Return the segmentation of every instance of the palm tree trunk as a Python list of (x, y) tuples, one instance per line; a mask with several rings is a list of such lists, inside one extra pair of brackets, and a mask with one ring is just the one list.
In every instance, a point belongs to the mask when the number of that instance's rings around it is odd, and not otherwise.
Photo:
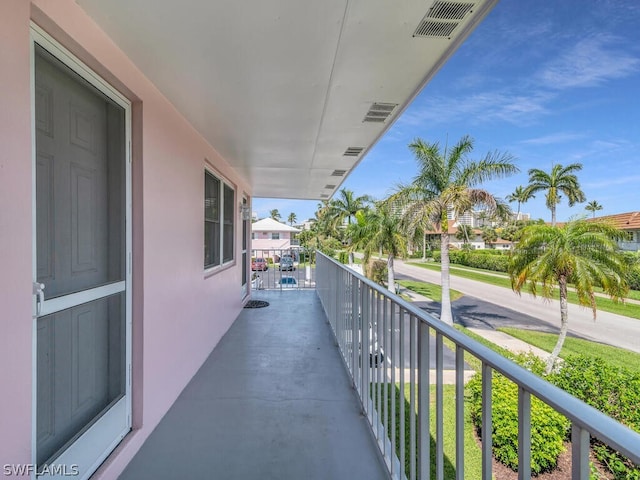
[(453, 325), (453, 320), (451, 308), (450, 289), (450, 280), (449, 241), (448, 226), (446, 222), (445, 222), (442, 228), (441, 239), (441, 283), (442, 291), (440, 320), (450, 325)]
[(567, 281), (566, 277), (562, 275), (559, 279), (560, 305), (561, 319), (561, 327), (557, 342), (550, 356), (547, 361), (545, 373), (548, 374), (552, 371), (564, 343), (568, 329), (568, 312), (567, 289)]
[(396, 293), (395, 288), (394, 262), (394, 259), (393, 254), (390, 253), (388, 257), (387, 265), (388, 271), (388, 290), (393, 293)]
[(556, 209), (554, 205), (551, 209), (551, 215), (552, 213), (551, 222), (551, 226), (555, 227), (556, 223)]
[(426, 261), (426, 233), (423, 233), (423, 237), (422, 254), (422, 260), (425, 261)]

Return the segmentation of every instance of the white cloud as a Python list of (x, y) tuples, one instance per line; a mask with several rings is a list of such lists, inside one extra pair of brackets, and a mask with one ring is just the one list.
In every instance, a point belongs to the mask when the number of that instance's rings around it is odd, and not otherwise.
[(548, 135), (521, 141), (520, 143), (530, 145), (545, 145), (556, 144), (574, 141), (580, 139), (585, 138), (585, 134), (571, 133), (556, 133)]
[(582, 185), (587, 188), (602, 188), (620, 185), (624, 185), (630, 183), (635, 183), (640, 182), (640, 175), (634, 175), (632, 176), (620, 177), (605, 179), (599, 181), (591, 182), (586, 182)]
[(581, 40), (572, 48), (565, 50), (561, 56), (549, 63), (539, 72), (537, 76), (547, 88), (562, 89), (576, 87), (591, 87), (599, 85), (610, 79), (622, 78), (634, 73), (640, 69), (640, 58), (634, 56), (614, 47), (612, 37), (604, 35), (599, 37), (592, 37)]
[(454, 98), (446, 97), (427, 97), (420, 105), (416, 105), (404, 113), (397, 124), (404, 125), (417, 125), (447, 123), (459, 120), (469, 121), (479, 123), (498, 120), (520, 125), (532, 123), (540, 116), (548, 113), (546, 105), (550, 99), (550, 94), (540, 93), (529, 95), (511, 94), (507, 92), (483, 92)]

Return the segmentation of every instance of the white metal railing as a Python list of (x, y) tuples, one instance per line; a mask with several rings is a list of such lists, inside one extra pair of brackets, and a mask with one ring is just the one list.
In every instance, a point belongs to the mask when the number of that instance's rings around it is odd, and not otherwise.
[[(640, 466), (640, 435), (590, 406), (430, 315), (334, 260), (317, 252), (316, 288), (344, 361), (392, 478), (430, 479), (430, 415), (435, 414), (435, 479), (444, 479), (443, 431), (444, 427), (443, 398), (443, 341), (446, 337), (455, 344), (455, 470), (457, 479), (464, 479), (464, 355), (466, 351), (482, 361), (482, 479), (492, 479), (492, 380), (493, 371), (500, 373), (518, 385), (518, 450), (519, 479), (530, 479), (531, 394), (568, 418), (571, 423), (572, 459), (572, 479), (588, 480), (590, 473), (589, 456), (591, 436), (598, 439)], [(435, 335), (435, 371), (431, 374), (435, 381), (435, 412), (430, 407), (430, 335)], [(417, 421), (410, 421), (408, 431), (405, 427), (405, 385), (409, 385), (409, 412), (417, 412)], [(401, 405), (397, 402), (395, 386), (399, 386)]]
[(284, 249), (251, 249), (251, 290), (285, 290), (309, 288), (315, 288), (315, 251), (296, 247), (288, 247)]

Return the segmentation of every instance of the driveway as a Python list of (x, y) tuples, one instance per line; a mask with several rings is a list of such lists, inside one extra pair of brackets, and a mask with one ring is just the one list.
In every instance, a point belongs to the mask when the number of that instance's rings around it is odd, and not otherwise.
[[(459, 291), (466, 296), (452, 305), (454, 317), (463, 325), (480, 326), (477, 324), (494, 327), (507, 326), (557, 332), (560, 325), (559, 313), (560, 309), (558, 301), (535, 298), (526, 292), (519, 296), (511, 290), (451, 275), (451, 288)], [(573, 335), (623, 348), (640, 353), (640, 320), (606, 312), (598, 311), (595, 322), (591, 310), (570, 304), (569, 309), (569, 332)], [(399, 278), (406, 277), (417, 280), (440, 284), (440, 272), (406, 264), (396, 259), (395, 267)], [(424, 306), (431, 310), (440, 308), (438, 303)]]

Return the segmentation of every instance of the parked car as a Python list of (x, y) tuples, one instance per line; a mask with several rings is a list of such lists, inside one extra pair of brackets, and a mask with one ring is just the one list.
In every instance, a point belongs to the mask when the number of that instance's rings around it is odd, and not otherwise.
[(280, 258), (279, 269), (279, 270), (284, 271), (293, 271), (295, 270), (294, 261), (293, 257), (289, 255), (284, 255)]
[(251, 270), (254, 271), (264, 271), (268, 270), (268, 264), (265, 258), (257, 258), (252, 260), (251, 265)]
[(283, 288), (298, 288), (298, 286), (297, 279), (294, 277), (289, 275), (285, 275), (281, 277), (281, 279), (276, 283), (279, 285)]

